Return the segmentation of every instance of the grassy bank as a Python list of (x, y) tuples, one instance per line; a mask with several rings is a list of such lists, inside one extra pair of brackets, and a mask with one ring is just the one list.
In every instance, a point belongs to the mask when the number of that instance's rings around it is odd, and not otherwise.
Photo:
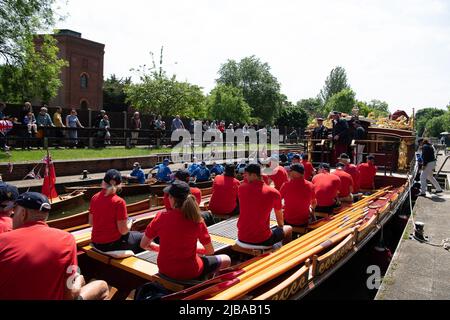
[[(89, 149), (55, 149), (49, 150), (53, 160), (68, 160), (104, 158), (119, 158), (137, 156), (143, 156), (158, 153), (170, 152), (170, 148), (149, 149), (141, 148), (126, 149), (122, 148)], [(32, 162), (41, 161), (48, 152), (45, 150), (15, 150), (10, 152), (10, 157), (5, 153), (0, 153), (0, 162), (3, 163)]]

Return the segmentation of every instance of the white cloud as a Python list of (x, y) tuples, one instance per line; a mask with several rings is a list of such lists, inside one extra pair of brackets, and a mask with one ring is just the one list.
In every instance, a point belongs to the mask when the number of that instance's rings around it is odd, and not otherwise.
[(272, 67), (272, 71), (282, 84), (282, 90), (292, 102), (317, 95), (331, 69), (338, 65), (346, 68), (350, 84), (355, 90), (359, 100), (381, 99), (389, 102), (391, 110), (403, 108), (410, 112), (412, 108), (431, 106), (444, 107), (450, 100), (450, 7), (444, 0), (382, 1), (371, 0), (367, 1), (346, 0), (336, 1), (274, 1), (238, 0), (218, 1), (211, 0), (183, 1), (110, 0), (104, 1), (70, 0), (68, 10), (71, 16), (57, 27), (76, 30), (83, 33), (83, 37), (106, 44), (105, 65), (105, 76), (114, 73), (120, 76), (130, 76), (129, 69), (144, 64), (150, 65), (149, 51), (153, 51), (158, 58), (161, 45), (165, 47), (164, 64), (169, 72), (176, 73), (178, 78), (200, 85), (206, 93), (213, 88), (218, 69), (228, 59), (238, 59), (254, 54)]

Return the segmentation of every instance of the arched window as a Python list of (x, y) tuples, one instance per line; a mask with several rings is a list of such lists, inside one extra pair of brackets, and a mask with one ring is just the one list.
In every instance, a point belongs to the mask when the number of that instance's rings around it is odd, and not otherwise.
[(86, 100), (82, 100), (80, 104), (81, 109), (83, 110), (87, 110), (88, 106), (88, 102)]
[(81, 88), (86, 89), (88, 88), (88, 75), (84, 73), (83, 73), (80, 78), (80, 84)]

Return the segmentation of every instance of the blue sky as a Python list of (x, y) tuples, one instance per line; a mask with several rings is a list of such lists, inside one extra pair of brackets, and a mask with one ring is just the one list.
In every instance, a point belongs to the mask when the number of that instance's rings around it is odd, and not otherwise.
[(239, 59), (254, 54), (264, 62), (268, 62), (281, 85), (282, 91), (292, 101), (316, 96), (323, 86), (326, 77), (334, 66), (341, 66), (346, 69), (350, 85), (355, 91), (359, 100), (381, 99), (388, 102), (391, 110), (403, 109), (411, 114), (412, 108), (435, 107), (443, 108), (450, 103), (450, 1), (440, 0), (411, 0), (407, 1), (363, 0), (270, 1), (258, 0), (198, 0), (194, 1), (170, 0), (159, 1), (147, 0), (70, 0), (65, 10), (69, 15), (64, 22), (58, 23), (57, 27), (80, 31), (85, 38), (105, 44), (105, 77), (113, 73), (122, 77), (131, 75), (130, 69), (143, 64), (151, 65), (150, 50), (158, 57), (160, 48), (164, 46), (164, 63), (166, 71), (177, 74), (177, 78), (202, 86), (206, 94), (214, 87), (220, 65), (230, 59)]

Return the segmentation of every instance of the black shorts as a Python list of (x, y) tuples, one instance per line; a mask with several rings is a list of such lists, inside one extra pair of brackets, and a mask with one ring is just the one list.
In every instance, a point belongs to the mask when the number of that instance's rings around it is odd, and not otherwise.
[(335, 208), (338, 208), (342, 205), (338, 202), (334, 202), (336, 203), (330, 206), (316, 206), (315, 211), (326, 213), (333, 214)]
[(241, 242), (252, 245), (261, 246), (272, 246), (277, 243), (283, 240), (284, 238), (284, 233), (283, 228), (276, 226), (272, 226), (271, 229), (272, 235), (266, 240), (262, 242), (258, 243), (250, 243), (242, 241)]
[(202, 259), (203, 263), (203, 270), (199, 278), (202, 278), (209, 274), (218, 270), (221, 264), (220, 258), (216, 256), (201, 256), (200, 258)]

